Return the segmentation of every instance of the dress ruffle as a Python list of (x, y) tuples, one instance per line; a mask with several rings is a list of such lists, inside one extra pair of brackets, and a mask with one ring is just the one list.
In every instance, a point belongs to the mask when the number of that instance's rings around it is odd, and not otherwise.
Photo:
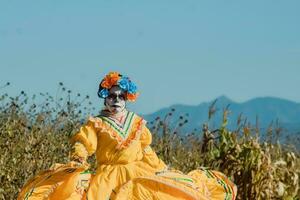
[(129, 134), (125, 140), (113, 129), (111, 125), (107, 123), (100, 118), (98, 117), (94, 117), (90, 116), (88, 119), (88, 121), (90, 121), (94, 123), (94, 127), (100, 131), (101, 132), (105, 132), (109, 133), (110, 136), (118, 142), (118, 146), (116, 146), (116, 149), (124, 149), (128, 147), (134, 140), (138, 140), (141, 134), (143, 126), (146, 125), (146, 120), (138, 116), (136, 116), (134, 117), (138, 119), (134, 119), (139, 121), (138, 122), (133, 124), (134, 127), (133, 128), (132, 132), (130, 133)]

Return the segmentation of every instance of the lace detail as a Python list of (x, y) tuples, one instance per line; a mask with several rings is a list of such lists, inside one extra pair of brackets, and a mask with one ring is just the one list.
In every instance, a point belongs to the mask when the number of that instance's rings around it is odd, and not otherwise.
[(140, 137), (143, 127), (146, 123), (146, 121), (142, 118), (137, 116), (137, 122), (133, 122), (131, 131), (126, 138), (121, 137), (119, 133), (113, 129), (111, 125), (105, 122), (105, 121), (98, 117), (89, 117), (89, 119), (87, 119), (93, 123), (94, 123), (94, 127), (102, 132), (105, 132), (109, 134), (111, 138), (115, 139), (118, 142), (117, 149), (123, 149), (128, 147), (134, 140), (138, 140)]
[(142, 130), (144, 124), (145, 126), (146, 122), (145, 120), (141, 118), (142, 119), (138, 119), (140, 120), (138, 121), (136, 130), (131, 133), (130, 134), (124, 142), (122, 142), (119, 148), (125, 148), (129, 146), (132, 142), (134, 140), (138, 140), (140, 137)]

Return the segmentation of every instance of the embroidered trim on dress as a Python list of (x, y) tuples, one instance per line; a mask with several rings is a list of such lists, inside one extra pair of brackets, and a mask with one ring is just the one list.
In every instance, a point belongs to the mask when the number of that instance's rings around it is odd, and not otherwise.
[[(142, 131), (143, 125), (147, 124), (146, 123), (146, 121), (142, 118), (138, 117), (140, 118), (138, 122), (134, 123), (135, 118), (130, 125), (130, 131), (127, 136), (126, 138), (121, 137), (118, 133), (112, 126), (110, 123), (106, 123), (102, 118), (98, 117), (92, 117), (90, 116), (88, 120), (94, 123), (94, 127), (100, 129), (104, 132), (107, 132), (111, 137), (111, 138), (115, 139), (118, 143), (117, 149), (123, 149), (127, 147), (131, 144), (133, 140), (139, 139), (140, 136)], [(136, 125), (136, 126), (136, 130), (134, 130), (135, 127), (131, 127), (134, 126)], [(136, 116), (135, 113), (134, 116)]]
[[(194, 189), (196, 188), (189, 187), (189, 186), (177, 181), (173, 179), (168, 179), (170, 178), (155, 176), (157, 177), (142, 176), (140, 177), (135, 178), (136, 180), (141, 179), (148, 179), (148, 180), (164, 184), (168, 186), (176, 189), (179, 190), (184, 193), (188, 195), (192, 198), (196, 200), (197, 198), (198, 200), (198, 190)], [(185, 185), (186, 187), (187, 188), (182, 188), (182, 185)], [(167, 179), (168, 181), (165, 180)], [(172, 183), (169, 183), (170, 182)]]
[(208, 178), (213, 178), (217, 180), (218, 184), (220, 184), (224, 189), (226, 194), (225, 199), (226, 200), (235, 199), (235, 195), (234, 190), (231, 186), (232, 185), (228, 184), (220, 177), (212, 171), (207, 169), (200, 169), (204, 171)]
[(125, 139), (126, 138), (127, 138), (129, 133), (130, 133), (132, 126), (133, 120), (134, 122), (135, 114), (132, 112), (127, 112), (125, 120), (123, 126), (117, 123), (116, 121), (109, 117), (102, 116), (98, 117), (100, 118), (104, 121), (110, 124), (111, 127), (117, 132), (118, 132), (121, 137)]

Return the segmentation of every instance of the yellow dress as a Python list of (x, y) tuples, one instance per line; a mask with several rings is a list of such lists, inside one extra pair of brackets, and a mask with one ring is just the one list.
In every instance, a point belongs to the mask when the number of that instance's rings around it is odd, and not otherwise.
[(78, 166), (71, 162), (65, 165), (58, 165), (49, 170), (42, 172), (34, 178), (28, 181), (19, 194), (18, 199), (26, 199), (30, 200), (41, 199), (64, 199), (113, 200), (138, 199), (153, 200), (163, 199), (170, 200), (183, 200), (235, 199), (237, 190), (236, 186), (225, 176), (220, 172), (203, 169), (194, 170), (187, 174), (174, 170), (169, 169), (163, 161), (157, 157), (156, 153), (151, 148), (152, 137), (144, 119), (132, 112), (128, 112), (123, 126), (111, 118), (102, 116), (94, 117), (90, 117), (85, 125), (81, 127), (79, 132), (74, 135), (71, 140), (73, 147), (72, 157), (86, 160), (87, 157), (95, 153), (97, 161), (97, 169), (95, 174), (88, 173), (86, 165)]

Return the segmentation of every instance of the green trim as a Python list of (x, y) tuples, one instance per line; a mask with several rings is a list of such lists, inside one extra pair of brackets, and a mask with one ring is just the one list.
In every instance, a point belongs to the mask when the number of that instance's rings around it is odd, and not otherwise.
[(174, 180), (179, 180), (180, 181), (181, 180), (191, 182), (193, 183), (193, 180), (188, 178), (176, 177), (171, 178)]
[(128, 131), (132, 124), (132, 120), (135, 115), (133, 112), (128, 112), (126, 116), (124, 126), (122, 127), (119, 126), (114, 120), (110, 119), (109, 118), (104, 116), (100, 116), (101, 119), (111, 125), (111, 126), (124, 140), (128, 135)]
[[(123, 138), (127, 135), (127, 133), (128, 129), (133, 117), (133, 113), (131, 113), (130, 119), (129, 121), (128, 119), (128, 114), (126, 117), (125, 122), (123, 127), (121, 127), (114, 121), (106, 117), (104, 118), (103, 119), (108, 122), (111, 126), (121, 134)], [(125, 131), (123, 130), (125, 127)], [(128, 124), (128, 120), (129, 122)]]
[(25, 195), (24, 200), (28, 200), (29, 198), (32, 194), (34, 190), (34, 187), (29, 190), (31, 191), (28, 191)]
[(87, 170), (80, 173), (81, 174), (95, 174), (91, 171)]
[(204, 171), (207, 177), (210, 178), (215, 178), (209, 171), (205, 169)]
[(218, 183), (224, 188), (226, 194), (225, 199), (226, 200), (228, 200), (233, 199), (233, 195), (231, 189), (223, 180), (219, 178), (211, 171), (208, 172), (210, 173), (216, 178)]
[(127, 127), (129, 123), (127, 119), (128, 119), (129, 113), (131, 115), (134, 113), (130, 112), (127, 112), (124, 124), (121, 128)]
[(228, 196), (230, 192), (228, 192), (228, 189), (226, 185), (222, 180), (218, 180), (217, 182), (222, 186), (223, 186), (223, 187), (225, 191), (226, 197), (225, 195), (225, 200), (229, 200), (231, 198)]

